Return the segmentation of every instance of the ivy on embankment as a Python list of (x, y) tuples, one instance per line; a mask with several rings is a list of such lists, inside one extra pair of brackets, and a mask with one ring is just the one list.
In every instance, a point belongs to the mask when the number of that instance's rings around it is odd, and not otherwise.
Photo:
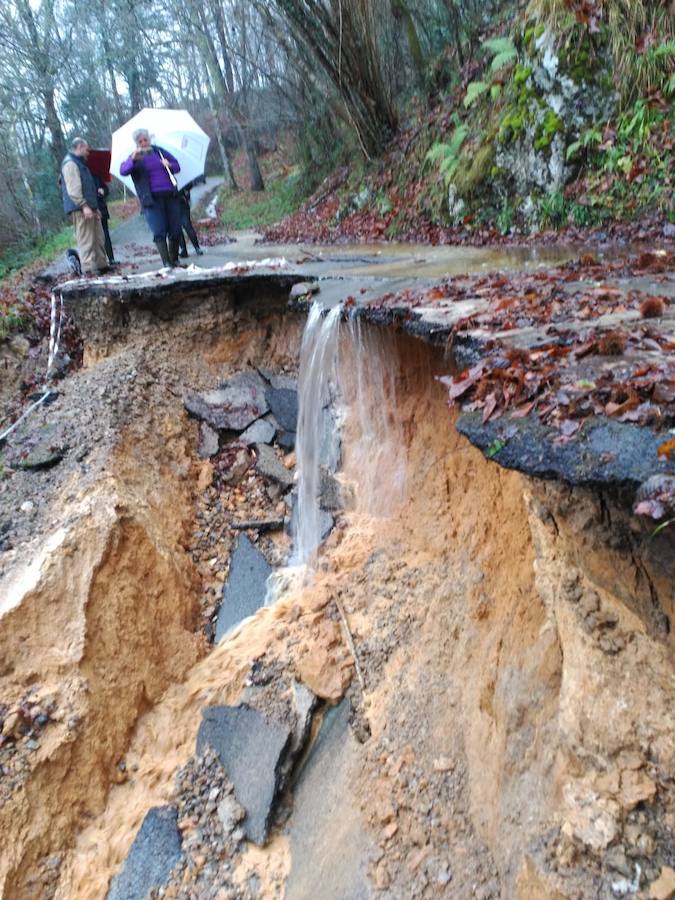
[(463, 240), (478, 243), (551, 229), (607, 226), (651, 217), (658, 222), (673, 221), (673, 134), (672, 101), (675, 94), (675, 44), (672, 20), (662, 14), (661, 4), (640, 0), (603, 4), (594, 0), (533, 0), (523, 21), (508, 33), (494, 33), (484, 41), (476, 60), (464, 67), (463, 80), (430, 111), (410, 110), (410, 126), (396, 137), (384, 158), (370, 165), (353, 164), (335, 173), (299, 211), (265, 233), (270, 240), (360, 241), (402, 239), (434, 243)]
[[(471, 226), (494, 222), (503, 234), (516, 229), (531, 231), (570, 224), (581, 226), (634, 217), (648, 210), (659, 209), (665, 218), (673, 219), (672, 149), (673, 137), (671, 102), (675, 93), (675, 42), (664, 21), (661, 35), (649, 29), (636, 38), (634, 45), (617, 69), (617, 21), (590, 17), (583, 11), (572, 16), (571, 4), (549, 2), (537, 4), (543, 21), (529, 20), (513, 34), (483, 42), (483, 68), (479, 78), (469, 82), (449, 140), (434, 143), (426, 159), (438, 166), (438, 188), (446, 192), (445, 211), (449, 224)], [(571, 7), (568, 17), (558, 21), (554, 13), (562, 6)]]

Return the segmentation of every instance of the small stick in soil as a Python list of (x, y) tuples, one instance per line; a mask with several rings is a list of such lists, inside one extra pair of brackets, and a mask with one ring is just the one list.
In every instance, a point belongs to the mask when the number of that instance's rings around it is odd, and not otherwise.
[(348, 646), (354, 661), (355, 669), (360, 686), (363, 695), (365, 692), (365, 685), (362, 672), (360, 667), (352, 634), (347, 618), (346, 613), (339, 598), (335, 595), (334, 600), (341, 618), (342, 624), (343, 625)]

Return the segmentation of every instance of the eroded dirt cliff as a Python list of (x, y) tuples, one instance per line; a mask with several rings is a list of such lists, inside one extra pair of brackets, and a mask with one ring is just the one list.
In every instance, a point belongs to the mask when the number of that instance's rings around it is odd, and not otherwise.
[[(200, 635), (198, 610), (205, 572), (191, 545), (196, 509), (214, 494), (212, 465), (197, 459), (197, 430), (180, 403), (183, 386), (204, 387), (224, 373), (256, 365), (294, 366), (302, 324), (270, 310), (236, 312), (214, 306), (198, 309), (199, 331), (188, 313), (172, 328), (165, 323), (64, 383), (63, 407), (92, 391), (104, 367), (137, 370), (134, 392), (127, 394), (93, 484), (77, 492), (78, 469), (66, 456), (63, 475), (50, 484), (49, 514), (30, 559), (18, 555), (7, 576), (32, 561), (32, 582), (14, 583), (0, 621), (2, 656), (0, 698), (9, 712), (35, 687), (35, 705), (51, 711), (37, 750), (1, 779), (2, 885), (6, 897), (103, 898), (150, 806), (176, 802), (176, 771), (191, 760), (203, 707), (240, 701), (251, 684), (301, 681), (328, 706), (347, 691), (352, 707), (353, 745), (335, 818), (367, 834), (362, 850), (369, 893), (385, 897), (575, 898), (610, 895), (649, 896), (649, 885), (675, 860), (673, 619), (673, 542), (668, 528), (654, 538), (637, 522), (621, 489), (575, 489), (501, 469), (456, 432), (443, 387), (435, 379), (449, 364), (424, 343), (382, 329), (377, 338), (387, 364), (388, 430), (364, 445), (354, 408), (345, 411), (342, 480), (349, 502), (319, 557), (312, 583), (288, 588), (276, 604), (263, 609), (212, 650)], [(302, 862), (293, 838), (293, 790), (267, 848), (244, 845), (227, 870), (213, 848), (200, 845), (165, 897), (264, 897), (301, 896)], [(316, 830), (321, 856), (310, 861), (321, 897), (336, 897), (323, 875), (343, 840), (318, 820)], [(402, 459), (406, 476), (401, 496), (392, 487)], [(259, 702), (268, 716), (278, 715), (269, 690)], [(182, 827), (185, 840), (202, 826), (188, 821)]]

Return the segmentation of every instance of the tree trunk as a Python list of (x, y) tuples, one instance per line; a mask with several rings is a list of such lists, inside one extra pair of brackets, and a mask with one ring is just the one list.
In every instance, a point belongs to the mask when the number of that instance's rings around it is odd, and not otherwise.
[(43, 96), (46, 118), (46, 123), (51, 136), (52, 152), (55, 162), (59, 168), (66, 152), (66, 142), (56, 108), (54, 100), (54, 90), (51, 88), (44, 91)]
[(264, 182), (257, 158), (254, 143), (249, 134), (247, 129), (238, 121), (235, 126), (241, 143), (245, 149), (249, 171), (250, 189), (254, 192), (260, 192), (265, 190), (265, 186)]
[(208, 101), (214, 124), (214, 128), (224, 175), (229, 188), (234, 191), (238, 191), (239, 187), (236, 180), (231, 160), (222, 131), (216, 109), (211, 84), (207, 88)]
[(402, 20), (405, 26), (408, 45), (415, 69), (419, 86), (424, 86), (426, 67), (426, 63), (417, 32), (414, 20), (409, 8), (404, 0), (391, 0), (391, 5), (392, 13), (396, 19)]

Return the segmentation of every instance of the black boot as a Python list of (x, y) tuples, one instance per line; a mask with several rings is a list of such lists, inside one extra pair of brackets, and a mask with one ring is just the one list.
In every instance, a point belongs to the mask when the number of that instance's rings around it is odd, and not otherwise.
[(169, 250), (167, 248), (167, 243), (165, 237), (160, 239), (156, 239), (155, 242), (164, 267), (170, 267), (171, 263)]
[(168, 254), (170, 262), (169, 263), (170, 266), (174, 267), (178, 266), (178, 252), (179, 246), (178, 241), (174, 238), (169, 237), (168, 242)]

